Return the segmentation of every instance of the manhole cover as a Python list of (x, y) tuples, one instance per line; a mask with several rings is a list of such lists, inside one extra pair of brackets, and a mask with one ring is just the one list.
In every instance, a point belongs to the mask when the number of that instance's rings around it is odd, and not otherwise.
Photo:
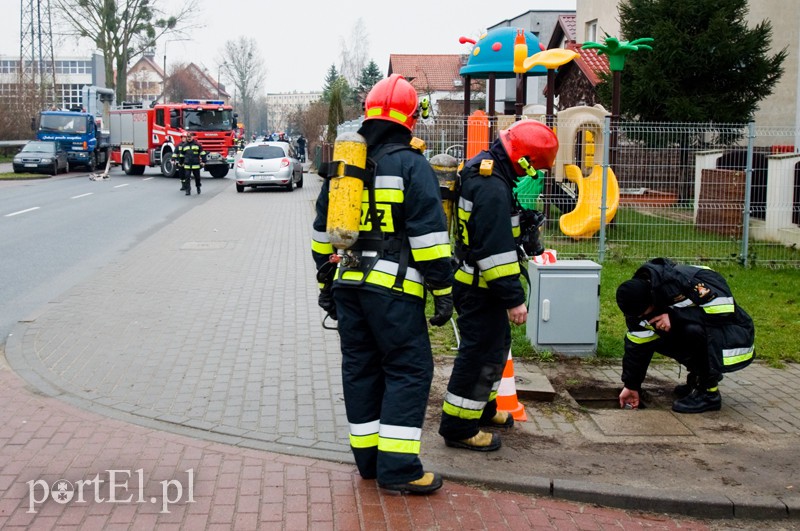
[(230, 242), (225, 241), (212, 241), (200, 242), (194, 241), (192, 242), (186, 242), (181, 246), (181, 250), (217, 250), (227, 248)]
[[(620, 389), (614, 388), (590, 387), (581, 387), (579, 388), (567, 389), (570, 395), (579, 405), (591, 410), (597, 410), (620, 409), (619, 398)], [(640, 404), (639, 409), (663, 410), (667, 410), (671, 409), (672, 400), (667, 398), (661, 393), (651, 393), (647, 389), (643, 389), (640, 393)]]

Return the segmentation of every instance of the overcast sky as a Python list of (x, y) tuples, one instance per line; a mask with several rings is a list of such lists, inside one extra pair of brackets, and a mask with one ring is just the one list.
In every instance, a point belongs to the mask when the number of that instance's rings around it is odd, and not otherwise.
[[(193, 61), (204, 66), (215, 78), (224, 42), (244, 35), (257, 40), (267, 71), (264, 92), (317, 91), (322, 89), (326, 73), (331, 64), (341, 65), (341, 39), (349, 41), (358, 19), (362, 19), (368, 34), (367, 55), (376, 62), (384, 76), (387, 70), (389, 54), (449, 54), (470, 52), (471, 45), (458, 43), (460, 35), (476, 39), (485, 28), (532, 10), (575, 10), (575, 0), (432, 0), (428, 2), (389, 2), (377, 0), (286, 0), (279, 2), (248, 0), (198, 0), (199, 10), (192, 21), (205, 27), (191, 32), (189, 41), (173, 41), (166, 44), (168, 66), (174, 62)], [(4, 0), (4, 13), (12, 17), (14, 31), (0, 32), (0, 55), (18, 56), (20, 43), (18, 34), (20, 1)], [(61, 38), (56, 47), (56, 56), (69, 52), (85, 55), (94, 48), (90, 42), (80, 43), (73, 38)], [(157, 46), (155, 58), (159, 65), (163, 63), (165, 45), (162, 40)], [(177, 0), (155, 0), (158, 6), (176, 5)]]

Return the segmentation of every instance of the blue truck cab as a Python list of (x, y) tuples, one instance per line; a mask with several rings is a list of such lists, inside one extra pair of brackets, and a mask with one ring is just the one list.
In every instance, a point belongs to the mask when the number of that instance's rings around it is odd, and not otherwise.
[(39, 125), (37, 133), (37, 140), (57, 141), (66, 152), (70, 169), (80, 166), (84, 167), (93, 172), (97, 166), (105, 164), (108, 157), (109, 147), (109, 135), (101, 130), (93, 114), (80, 111), (55, 111), (42, 111), (39, 116)]

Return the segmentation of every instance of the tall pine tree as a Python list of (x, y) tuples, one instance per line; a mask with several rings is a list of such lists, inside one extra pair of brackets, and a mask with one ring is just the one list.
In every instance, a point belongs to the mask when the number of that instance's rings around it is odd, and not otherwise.
[[(768, 20), (749, 28), (745, 19), (748, 11), (747, 0), (624, 0), (619, 7), (622, 36), (629, 40), (645, 37), (654, 37), (653, 51), (631, 55), (622, 73), (621, 92), (622, 114), (628, 118), (636, 118), (645, 121), (744, 123), (752, 119), (759, 102), (771, 94), (784, 71), (782, 65), (787, 56), (786, 49), (771, 55), (772, 27)], [(608, 82), (600, 93), (604, 101), (610, 101), (610, 88)]]
[(322, 96), (322, 100), (326, 103), (330, 103), (332, 91), (337, 82), (341, 76), (340, 75), (335, 65), (333, 63), (329, 68), (325, 79), (325, 83), (323, 87)]
[(371, 59), (367, 66), (363, 68), (359, 76), (357, 89), (355, 92), (355, 97), (358, 104), (364, 101), (367, 95), (374, 85), (383, 78), (377, 64)]

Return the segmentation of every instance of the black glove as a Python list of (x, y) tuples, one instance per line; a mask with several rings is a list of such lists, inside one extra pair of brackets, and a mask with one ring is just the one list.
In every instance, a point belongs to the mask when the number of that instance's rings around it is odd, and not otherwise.
[(338, 318), (336, 306), (332, 296), (332, 287), (330, 284), (326, 284), (324, 288), (320, 292), (318, 298), (318, 304), (333, 320), (337, 320)]
[(452, 288), (450, 287), (440, 289), (431, 289), (434, 299), (434, 315), (429, 320), (430, 324), (434, 326), (442, 326), (448, 322), (452, 316), (453, 312), (453, 305)]

